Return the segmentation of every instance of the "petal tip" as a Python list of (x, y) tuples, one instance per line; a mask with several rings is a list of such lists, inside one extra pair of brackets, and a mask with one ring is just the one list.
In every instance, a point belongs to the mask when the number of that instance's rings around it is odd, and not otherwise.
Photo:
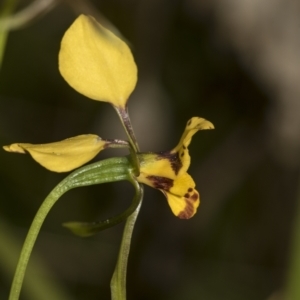
[(195, 189), (192, 193), (188, 193), (184, 196), (185, 198), (185, 206), (183, 210), (177, 215), (180, 219), (189, 219), (193, 217), (196, 213), (200, 203), (199, 194)]
[(190, 120), (191, 121), (193, 121), (188, 125), (195, 128), (196, 128), (200, 130), (208, 130), (213, 129), (215, 128), (213, 124), (209, 121), (203, 118), (199, 117), (195, 117)]
[(21, 148), (19, 144), (15, 143), (14, 144), (8, 145), (3, 146), (3, 149), (8, 152), (18, 153), (22, 153), (22, 154), (26, 153), (24, 149), (22, 147)]

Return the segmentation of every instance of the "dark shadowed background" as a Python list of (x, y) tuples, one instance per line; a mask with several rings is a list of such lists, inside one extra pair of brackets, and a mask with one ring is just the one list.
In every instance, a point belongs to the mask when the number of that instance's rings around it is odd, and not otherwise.
[[(16, 142), (47, 143), (86, 133), (93, 133), (105, 138), (125, 138), (115, 112), (108, 104), (90, 100), (72, 90), (59, 74), (57, 60), (61, 37), (80, 12), (92, 14), (101, 22), (111, 22), (129, 42), (139, 69), (139, 79), (137, 87), (129, 100), (129, 111), (142, 151), (159, 151), (172, 149), (177, 143), (188, 119), (193, 116), (205, 117), (217, 127), (214, 131), (202, 131), (195, 136), (190, 147), (192, 162), (189, 173), (193, 176), (201, 196), (201, 204), (197, 214), (190, 220), (180, 220), (173, 216), (162, 193), (146, 186), (144, 202), (135, 228), (128, 270), (128, 299), (221, 300), (235, 300), (286, 299), (280, 296), (286, 283), (293, 258), (290, 254), (296, 216), (299, 180), (300, 116), (300, 34), (300, 1), (284, 0), (140, 0), (82, 1), (60, 1), (48, 12), (22, 28), (10, 31), (0, 74), (0, 144), (5, 145)], [(109, 283), (116, 260), (123, 227), (122, 224), (86, 239), (74, 236), (60, 225), (67, 221), (88, 221), (101, 220), (119, 213), (128, 206), (133, 196), (133, 188), (125, 182), (74, 189), (63, 196), (51, 211), (45, 222), (35, 247), (22, 293), (22, 299), (35, 300), (110, 299)], [(42, 201), (50, 191), (66, 175), (52, 173), (34, 162), (29, 155), (18, 155), (0, 151), (0, 299), (6, 299), (21, 246), (31, 222)], [(96, 160), (124, 154), (108, 150), (97, 156)], [(15, 10), (20, 11), (34, 1), (20, 0)]]

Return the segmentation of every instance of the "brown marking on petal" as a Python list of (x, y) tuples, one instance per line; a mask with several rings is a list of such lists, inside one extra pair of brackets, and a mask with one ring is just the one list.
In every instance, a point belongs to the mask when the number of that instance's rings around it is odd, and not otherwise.
[(168, 178), (158, 176), (154, 176), (151, 175), (147, 176), (147, 179), (150, 180), (155, 188), (160, 189), (167, 191), (173, 186), (173, 180)]
[(193, 201), (197, 201), (199, 197), (198, 193), (196, 191), (191, 197), (190, 195), (190, 199)]
[(191, 218), (194, 214), (194, 207), (192, 203), (188, 200), (184, 201), (186, 202), (186, 206), (185, 206), (184, 210), (181, 211), (178, 215), (179, 218), (182, 219), (187, 219)]
[(189, 193), (187, 193), (183, 196), (186, 198), (189, 198), (190, 197)]
[(175, 174), (176, 175), (177, 175), (179, 171), (182, 167), (182, 163), (179, 157), (178, 152), (174, 153), (166, 152), (160, 152), (158, 155), (158, 159), (168, 159), (170, 162), (172, 168)]
[(189, 188), (188, 191), (188, 192), (192, 192), (193, 190), (193, 188)]
[(187, 126), (190, 126), (191, 124), (191, 120), (189, 120), (187, 124)]
[(187, 148), (184, 144), (183, 147), (184, 150)]
[(180, 155), (182, 158), (184, 156), (184, 152), (183, 151)]

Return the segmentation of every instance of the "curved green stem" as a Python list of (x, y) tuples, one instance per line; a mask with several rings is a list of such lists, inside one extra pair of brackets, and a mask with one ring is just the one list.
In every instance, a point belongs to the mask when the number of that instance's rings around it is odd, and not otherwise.
[(30, 228), (23, 246), (15, 274), (10, 293), (9, 300), (15, 300), (19, 299), (19, 296), (25, 273), (29, 259), (31, 253), (38, 234), (43, 223), (45, 218), (52, 207), (62, 194), (66, 191), (59, 185), (53, 190), (45, 200), (39, 209), (34, 219)]
[(128, 218), (125, 225), (122, 238), (118, 259), (113, 276), (111, 280), (111, 290), (112, 300), (126, 300), (126, 284), (127, 266), (130, 249), (131, 240), (134, 227), (137, 218), (139, 213), (142, 202), (143, 196), (143, 185), (139, 184), (135, 179), (132, 179), (132, 183), (135, 185), (136, 191), (136, 196), (134, 196), (138, 199), (139, 203), (136, 209)]
[(19, 299), (21, 289), (26, 269), (36, 238), (45, 219), (50, 210), (59, 198), (66, 192), (72, 188), (103, 183), (124, 180), (131, 180), (128, 172), (131, 168), (128, 160), (125, 156), (124, 158), (113, 158), (101, 161), (81, 168), (75, 171), (68, 176), (55, 187), (46, 198), (39, 209), (32, 223), (24, 243), (18, 263), (12, 285), (9, 300), (15, 300)]

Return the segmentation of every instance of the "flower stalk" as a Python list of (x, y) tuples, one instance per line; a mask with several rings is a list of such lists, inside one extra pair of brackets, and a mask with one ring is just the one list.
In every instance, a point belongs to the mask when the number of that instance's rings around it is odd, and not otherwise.
[(128, 218), (125, 225), (124, 229), (120, 248), (117, 262), (113, 276), (111, 280), (111, 292), (112, 300), (126, 300), (126, 280), (128, 259), (129, 255), (133, 229), (141, 207), (143, 196), (143, 186), (132, 179), (132, 183), (135, 185), (136, 191), (136, 196), (135, 196), (138, 200), (139, 204), (135, 210)]
[(128, 109), (126, 105), (126, 108), (115, 106), (114, 107), (114, 108), (118, 115), (120, 120), (129, 140), (130, 149), (129, 149), (133, 164), (134, 168), (134, 174), (138, 177), (140, 173), (140, 164), (138, 156), (139, 148), (134, 132), (128, 112)]
[(117, 263), (111, 281), (111, 292), (112, 300), (126, 300), (126, 284), (127, 266), (130, 249), (131, 242), (134, 226), (139, 213), (143, 198), (143, 186), (137, 182), (138, 181), (134, 178), (140, 176), (140, 164), (138, 154), (139, 148), (134, 132), (129, 116), (127, 106), (126, 108), (118, 107), (114, 106), (124, 128), (129, 140), (130, 148), (130, 157), (132, 160), (133, 170), (132, 183), (135, 187), (136, 191), (136, 199), (138, 199), (139, 204), (136, 208), (134, 212), (127, 218), (124, 229), (121, 242)]

